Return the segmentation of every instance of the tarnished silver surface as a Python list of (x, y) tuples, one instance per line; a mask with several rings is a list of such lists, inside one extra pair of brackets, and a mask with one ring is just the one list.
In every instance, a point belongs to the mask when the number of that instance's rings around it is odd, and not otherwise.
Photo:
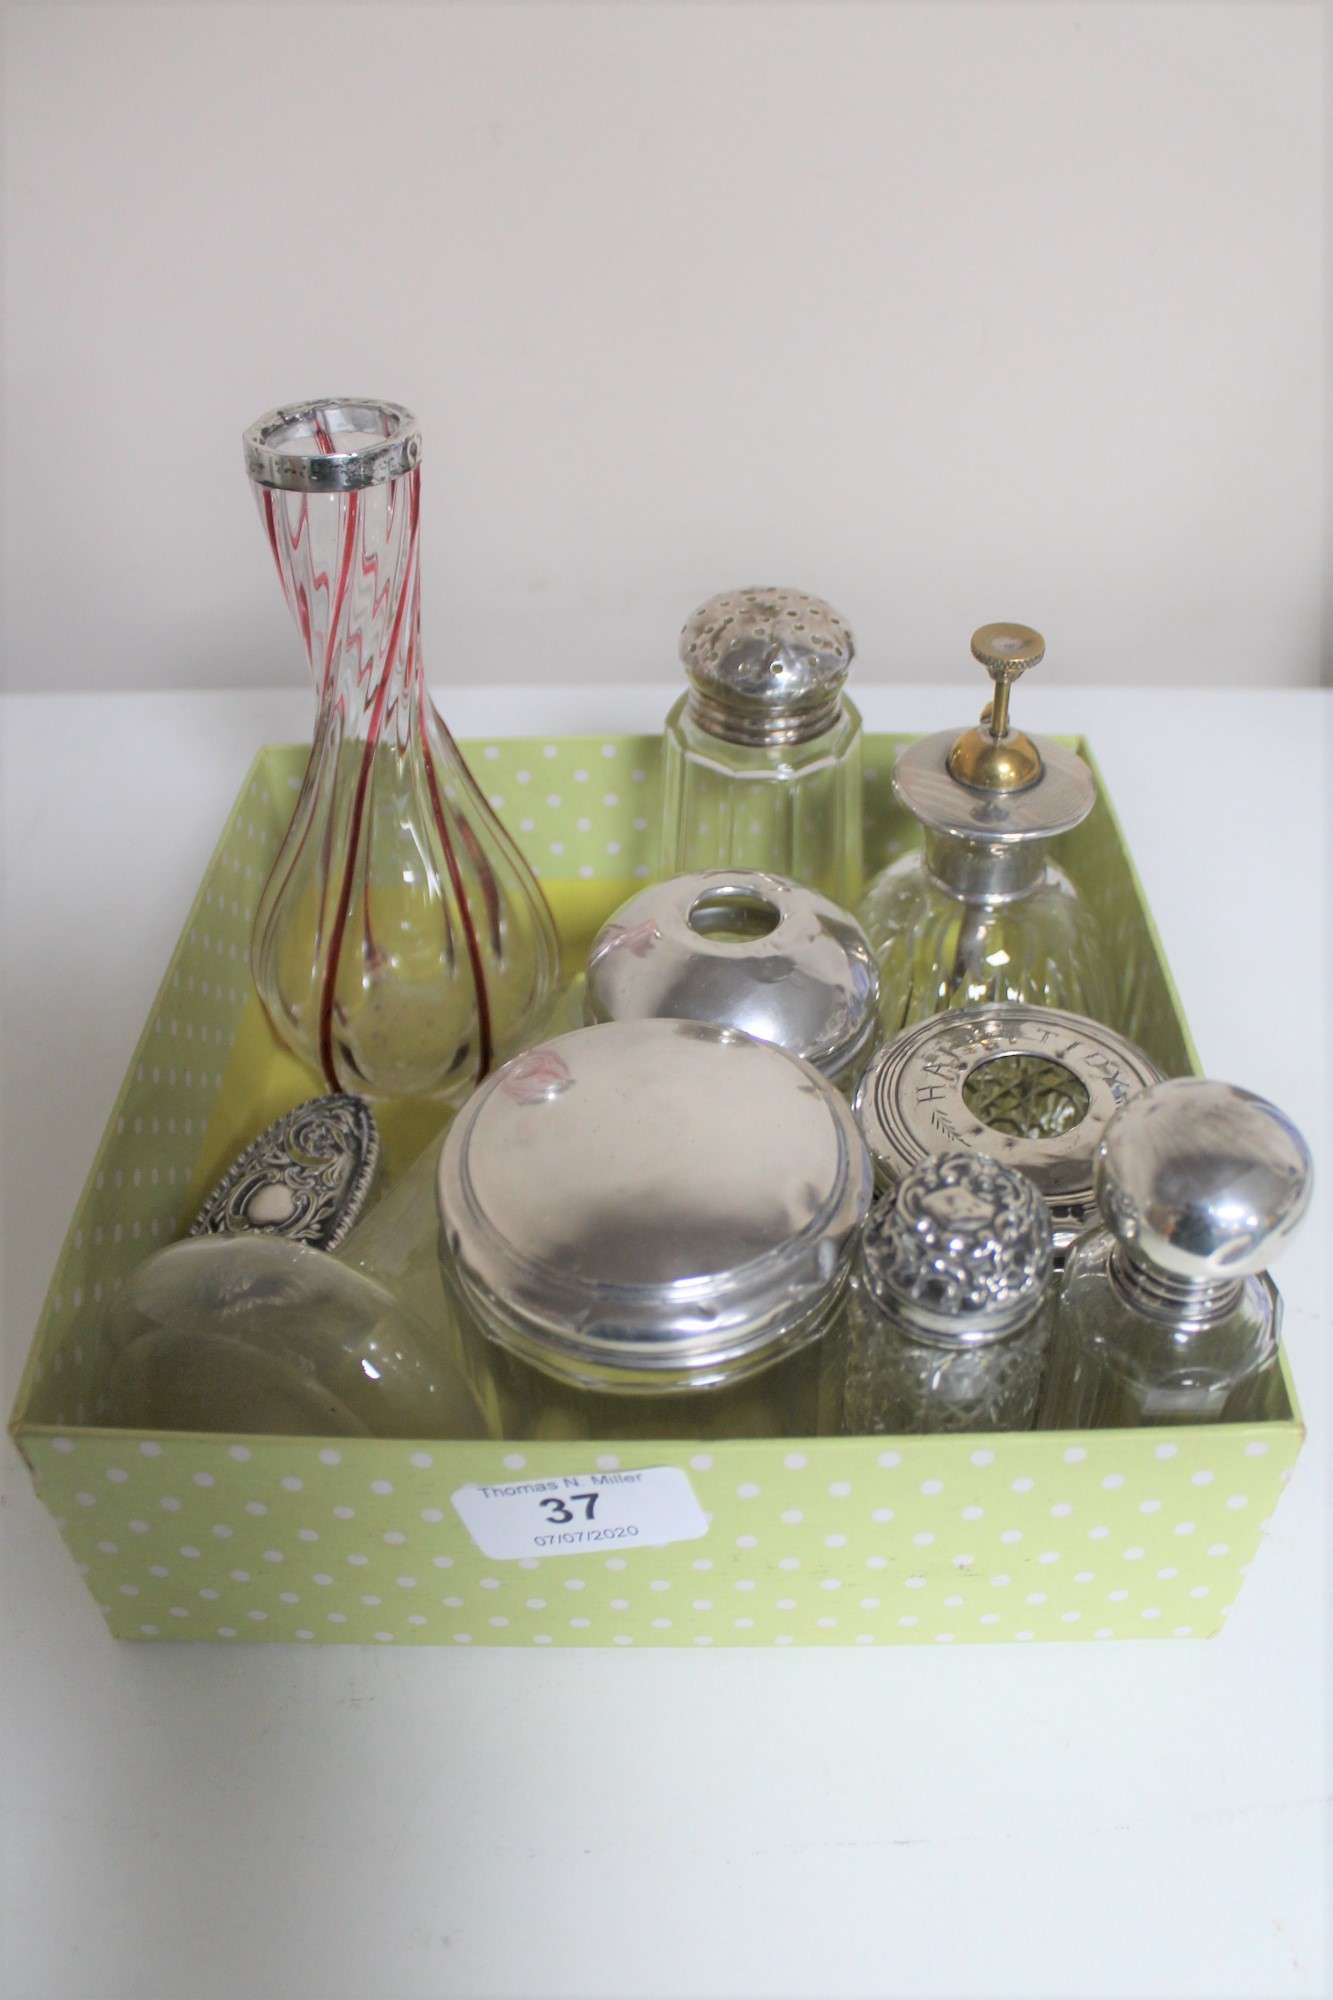
[(678, 876), (643, 889), (616, 912), (595, 939), (587, 969), (587, 1011), (592, 1021), (668, 1018), (703, 1021), (738, 1028), (812, 1062), (830, 1080), (841, 1084), (862, 1066), (878, 1033), (878, 973), (869, 941), (854, 919), (829, 899), (766, 871), (733, 868)]
[(955, 1344), (981, 1344), (1015, 1331), (1029, 1320), (1040, 1305), (1052, 1270), (1052, 1234), (1048, 1211), (1034, 1184), (1025, 1176), (980, 1153), (952, 1152), (923, 1161), (873, 1208), (863, 1241), (860, 1266), (868, 1292), (919, 1333)]
[(871, 1164), (847, 1103), (810, 1065), (736, 1031), (693, 1022), (650, 1020), (593, 1026), (539, 1046), (509, 1063), (479, 1090), (459, 1115), (442, 1150), (437, 1187), (445, 1256), (487, 1331), (503, 1346), (573, 1381), (670, 1388), (698, 1379), (738, 1379), (815, 1337), (837, 1300), (872, 1193)]
[(379, 1135), (370, 1107), (359, 1097), (340, 1092), (307, 1101), (277, 1120), (236, 1160), (202, 1207), (189, 1232), (191, 1236), (259, 1234), (278, 1236), (322, 1250), (336, 1249), (359, 1219), (378, 1176), (381, 1154)]
[(1224, 1284), (1267, 1269), (1302, 1220), (1310, 1201), (1313, 1173), (1310, 1153), (1300, 1133), (1279, 1110), (1262, 1098), (1229, 1084), (1201, 1078), (1176, 1078), (1160, 1083), (1125, 1106), (1109, 1124), (1096, 1153), (1096, 1193), (1101, 1212), (1127, 1255), (1118, 1268), (1144, 1267), (1191, 1286)]
[(692, 688), (691, 713), (702, 729), (725, 740), (742, 743), (793, 743), (806, 741), (832, 726), (838, 715), (839, 699), (855, 650), (852, 632), (840, 615), (821, 599), (791, 589), (751, 588), (725, 592), (711, 598), (690, 617), (682, 631), (679, 651)]
[(928, 843), (928, 861), (943, 887), (969, 900), (1020, 893), (1041, 875), (1024, 848), (1073, 829), (1089, 814), (1096, 799), (1095, 781), (1087, 765), (1074, 752), (1047, 737), (1033, 738), (1044, 764), (1041, 777), (1019, 791), (985, 791), (959, 782), (949, 772), (948, 759), (958, 732), (943, 729), (904, 747), (896, 761), (892, 782), (902, 803), (936, 840)]
[[(1065, 1248), (1094, 1210), (1094, 1158), (1108, 1123), (1120, 1106), (1160, 1078), (1160, 1071), (1142, 1051), (1103, 1024), (1060, 1010), (1009, 1003), (958, 1010), (933, 1017), (893, 1038), (873, 1060), (856, 1094), (855, 1110), (883, 1185), (894, 1185), (924, 1158), (960, 1148), (987, 1155), (1026, 1174), (1038, 1186), (1050, 1209), (1057, 1252)], [(1003, 1108), (1007, 1094), (1014, 1100), (1006, 1112), (990, 1109), (1009, 1129), (985, 1121), (967, 1100)], [(1043, 1076), (1031, 1059), (1055, 1068)], [(989, 1069), (1026, 1060), (1023, 1068)]]
[(258, 419), (243, 435), (247, 474), (258, 484), (277, 489), (319, 492), (359, 489), (393, 479), (417, 466), (421, 453), (421, 430), (416, 418), (403, 406), (373, 398), (333, 397), (277, 408)]

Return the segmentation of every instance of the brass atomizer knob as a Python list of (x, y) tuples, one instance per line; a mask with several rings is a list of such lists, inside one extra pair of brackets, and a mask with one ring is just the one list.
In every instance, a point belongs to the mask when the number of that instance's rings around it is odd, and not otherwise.
[(1045, 648), (1041, 634), (1025, 625), (998, 623), (980, 627), (971, 638), (972, 656), (987, 669), (994, 683), (994, 698), (982, 714), (980, 725), (964, 732), (954, 743), (947, 760), (948, 772), (958, 782), (986, 792), (1016, 792), (1034, 784), (1043, 775), (1043, 761), (1037, 746), (1024, 732), (1010, 730), (1008, 723), (1010, 687), (1023, 673), (1043, 660)]

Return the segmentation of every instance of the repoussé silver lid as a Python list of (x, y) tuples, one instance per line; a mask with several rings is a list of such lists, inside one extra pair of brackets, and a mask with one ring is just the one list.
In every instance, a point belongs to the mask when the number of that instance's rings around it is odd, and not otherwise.
[(1299, 1225), (1311, 1198), (1313, 1171), (1309, 1149), (1296, 1127), (1273, 1104), (1243, 1089), (1214, 1080), (1190, 1077), (1164, 1080), (1123, 1106), (1107, 1127), (1096, 1152), (1097, 1201), (1106, 1222), (1131, 1255), (1176, 1278), (1202, 1284), (1264, 1272)]
[(1103, 1024), (1069, 1012), (1021, 1003), (1005, 1003), (948, 1011), (918, 1024), (889, 1041), (873, 1059), (856, 1093), (855, 1110), (882, 1185), (895, 1185), (925, 1157), (959, 1148), (993, 1157), (1025, 1174), (1039, 1188), (1050, 1209), (1057, 1253), (1065, 1249), (1094, 1210), (1094, 1161), (1107, 1124), (1122, 1104), (1161, 1078), (1159, 1069), (1138, 1047)]
[(595, 939), (587, 966), (587, 1012), (593, 1021), (663, 1018), (698, 1020), (738, 1028), (808, 1060), (835, 1083), (854, 1077), (878, 1035), (878, 972), (871, 945), (855, 919), (824, 896), (766, 871), (739, 868), (703, 871), (671, 878), (643, 889), (614, 913)]
[(537, 1046), (500, 1069), (465, 1105), (442, 1148), (437, 1182), (443, 1257), (493, 1339), (546, 1371), (591, 1386), (629, 1390), (703, 1387), (749, 1374), (822, 1332), (842, 1287), (874, 1187), (869, 1159), (846, 1101), (807, 1063), (735, 1030), (695, 1022), (647, 1020), (596, 1025)]
[(862, 1243), (860, 1271), (871, 1297), (929, 1338), (964, 1346), (984, 1344), (1020, 1329), (1040, 1306), (1052, 1270), (1052, 1237), (1048, 1210), (1034, 1185), (1022, 1174), (980, 1153), (949, 1152), (921, 1162), (873, 1208)]
[(246, 468), (252, 481), (269, 488), (318, 492), (356, 490), (396, 478), (420, 463), (421, 431), (417, 419), (403, 406), (373, 398), (332, 397), (276, 408), (260, 418), (243, 433)]
[(336, 1092), (304, 1102), (275, 1121), (237, 1158), (199, 1211), (189, 1231), (192, 1236), (258, 1234), (278, 1236), (326, 1251), (338, 1247), (359, 1219), (378, 1178), (381, 1160), (380, 1138), (373, 1115), (363, 1098)]
[(682, 630), (679, 649), (691, 686), (690, 714), (706, 733), (737, 743), (774, 744), (805, 742), (829, 729), (838, 718), (841, 692), (856, 648), (850, 627), (824, 600), (792, 589), (763, 587), (732, 590), (714, 596), (692, 614)]

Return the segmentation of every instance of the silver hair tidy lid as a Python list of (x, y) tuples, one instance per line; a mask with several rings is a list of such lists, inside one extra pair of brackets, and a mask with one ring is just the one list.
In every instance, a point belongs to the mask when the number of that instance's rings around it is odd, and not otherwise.
[(1175, 1278), (1197, 1284), (1237, 1279), (1266, 1270), (1301, 1222), (1310, 1201), (1313, 1178), (1311, 1156), (1302, 1135), (1278, 1109), (1260, 1097), (1229, 1084), (1201, 1078), (1175, 1078), (1159, 1083), (1125, 1106), (1110, 1123), (1096, 1152), (1096, 1196), (1106, 1222), (1133, 1257)]
[(364, 1211), (379, 1174), (382, 1147), (374, 1118), (365, 1100), (344, 1092), (311, 1099), (280, 1117), (239, 1156), (206, 1201), (191, 1226), (190, 1235), (275, 1235), (319, 1249), (332, 1250), (342, 1243)]
[(422, 431), (414, 415), (400, 405), (372, 398), (332, 397), (273, 409), (245, 430), (243, 440), (247, 473), (256, 484), (277, 489), (317, 492), (351, 491), (392, 480), (420, 464)]
[(737, 1031), (693, 1022), (650, 1020), (592, 1026), (538, 1046), (499, 1070), (464, 1107), (443, 1146), (437, 1184), (444, 1254), (493, 1338), (551, 1373), (613, 1387), (685, 1387), (756, 1370), (818, 1333), (846, 1275), (873, 1188), (869, 1160), (846, 1101), (806, 1063)]
[(657, 1018), (691, 1019), (738, 1028), (805, 1058), (835, 1083), (854, 1077), (878, 1035), (878, 972), (869, 940), (853, 918), (829, 899), (766, 871), (736, 868), (697, 872), (653, 884), (622, 904), (595, 939), (588, 965), (587, 1006), (590, 1018), (600, 1021)]
[(711, 598), (692, 615), (683, 628), (678, 649), (692, 688), (691, 713), (702, 729), (725, 740), (741, 743), (797, 743), (822, 733), (837, 720), (840, 696), (856, 648), (850, 626), (823, 600), (792, 589), (756, 587), (725, 592)]
[(1097, 1148), (1111, 1118), (1126, 1101), (1160, 1079), (1158, 1067), (1132, 1043), (1103, 1024), (1071, 1013), (1020, 1002), (945, 1011), (901, 1033), (876, 1054), (857, 1091), (854, 1107), (883, 1185), (897, 1184), (922, 1158), (960, 1148), (988, 1155), (1026, 1174), (1039, 1187), (1051, 1210), (1057, 1249), (1062, 1252), (1095, 1210), (1094, 1167)]
[(1044, 1202), (1034, 1186), (1022, 1175), (981, 1154), (953, 1152), (923, 1162), (875, 1206), (866, 1230), (860, 1265), (871, 1296), (929, 1337), (962, 1345), (982, 1344), (1015, 1331), (1028, 1321), (1041, 1303), (1052, 1269), (1052, 1232)]

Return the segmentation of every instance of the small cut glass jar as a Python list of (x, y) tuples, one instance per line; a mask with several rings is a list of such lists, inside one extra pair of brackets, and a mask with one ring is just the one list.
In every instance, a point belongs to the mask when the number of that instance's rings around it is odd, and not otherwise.
[(1276, 1362), (1282, 1302), (1267, 1269), (1300, 1223), (1311, 1197), (1312, 1165), (1304, 1140), (1283, 1114), (1265, 1100), (1233, 1086), (1197, 1077), (1162, 1082), (1125, 1106), (1110, 1123), (1098, 1149), (1096, 1187), (1100, 1217), (1078, 1238), (1070, 1253), (1058, 1293), (1049, 1376), (1042, 1400), (1042, 1428), (1135, 1427), (1238, 1420), (1254, 1412), (1260, 1380)]
[(442, 1148), (438, 1181), (442, 1271), (456, 1310), (464, 1366), (498, 1435), (518, 1438), (814, 1435), (821, 1427), (822, 1338), (836, 1319), (873, 1187), (870, 1161), (846, 1101), (805, 1062), (735, 1030), (689, 1021), (647, 1020), (593, 1026), (545, 1043), (510, 1062), (464, 1108)]
[(839, 1088), (851, 1094), (879, 1033), (878, 977), (870, 944), (854, 918), (819, 894), (768, 872), (735, 868), (680, 876), (652, 885), (632, 897), (606, 923), (593, 943), (587, 971), (585, 1010), (589, 1022), (657, 1018), (701, 1020), (739, 1029), (803, 1057)]
[(664, 731), (663, 816), (660, 873), (668, 875), (719, 867), (744, 866), (772, 869), (852, 909), (862, 887), (862, 744), (860, 716), (842, 691), (855, 650), (852, 632), (840, 615), (821, 599), (788, 589), (731, 590), (707, 601), (684, 625), (679, 648), (690, 686), (668, 714)]
[(1048, 1286), (1052, 1270), (1051, 1229), (1041, 1196), (1023, 1176), (979, 1154), (949, 1153), (924, 1162), (873, 1208), (855, 1268), (847, 1320), (842, 1422), (846, 1431), (895, 1434), (1029, 1429), (1035, 1418), (1051, 1321)]

